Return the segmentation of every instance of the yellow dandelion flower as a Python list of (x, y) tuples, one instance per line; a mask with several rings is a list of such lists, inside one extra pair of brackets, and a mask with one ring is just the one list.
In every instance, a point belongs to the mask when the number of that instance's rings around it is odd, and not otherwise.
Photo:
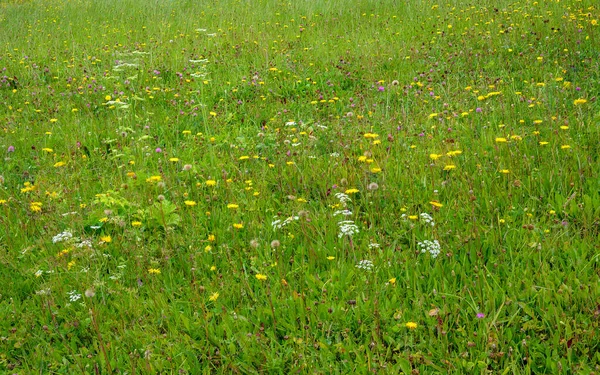
[(215, 242), (216, 240), (216, 236), (214, 234), (210, 234), (207, 239), (210, 242)]
[(255, 275), (256, 279), (257, 279), (261, 281), (267, 280), (267, 276), (263, 274), (257, 274)]
[(186, 206), (188, 206), (192, 207), (197, 205), (197, 202), (191, 200), (187, 200), (184, 202)]
[(179, 158), (173, 157), (169, 159), (169, 161), (174, 162), (179, 162)]
[(454, 169), (457, 167), (454, 165), (447, 165), (444, 167), (444, 171), (449, 171)]
[(244, 227), (243, 224), (244, 223), (235, 223), (234, 222), (233, 227), (237, 229), (242, 229)]
[(136, 227), (140, 227), (142, 224), (142, 222), (138, 221), (133, 221), (132, 223), (131, 221), (131, 226)]
[(53, 149), (49, 148), (42, 148), (42, 151), (49, 152), (47, 153), (52, 153), (53, 151)]
[(249, 156), (243, 155), (245, 156), (240, 156), (238, 160), (245, 160), (249, 159)]
[(387, 281), (391, 284), (395, 284), (396, 283), (396, 279), (395, 277), (390, 279)]
[(149, 274), (159, 274), (161, 273), (160, 269), (154, 268), (149, 268), (148, 271)]
[(220, 294), (218, 292), (214, 292), (209, 298), (210, 301), (214, 302), (218, 299)]
[(443, 155), (439, 154), (430, 154), (429, 157), (430, 159), (435, 161), (436, 160), (438, 159)]
[(561, 149), (569, 149), (572, 147), (569, 145), (563, 145), (562, 144)]
[(507, 139), (502, 137), (499, 137), (494, 140), (498, 143), (506, 143), (507, 141)]
[(573, 102), (575, 106), (580, 105), (587, 103), (587, 100), (585, 99), (577, 99)]
[(443, 204), (440, 203), (436, 201), (430, 201), (432, 202), (428, 202), (432, 205), (437, 208), (439, 208), (443, 207)]
[(214, 180), (209, 180), (205, 181), (205, 184), (208, 186), (214, 186), (216, 185), (216, 181)]
[(503, 169), (499, 171), (501, 172), (500, 173), (504, 174), (508, 174), (511, 172), (507, 169)]
[(411, 220), (418, 220), (418, 216), (416, 215), (410, 215), (407, 217)]
[(352, 189), (347, 189), (345, 192), (345, 194), (354, 194), (359, 192), (359, 190), (355, 188), (350, 188)]
[(102, 242), (107, 243), (113, 242), (112, 241), (112, 237), (109, 235), (105, 236), (101, 236), (100, 239)]
[(235, 209), (239, 208), (239, 205), (231, 203), (227, 205), (227, 208), (231, 209)]
[(335, 259), (335, 257), (333, 256), (327, 256), (327, 259), (330, 260), (330, 261)]
[(418, 326), (419, 325), (415, 322), (407, 322), (406, 324), (405, 322), (405, 327), (411, 330), (413, 330), (417, 328)]
[(62, 161), (55, 163), (54, 166), (56, 168), (61, 167), (67, 164), (65, 163), (67, 162)]

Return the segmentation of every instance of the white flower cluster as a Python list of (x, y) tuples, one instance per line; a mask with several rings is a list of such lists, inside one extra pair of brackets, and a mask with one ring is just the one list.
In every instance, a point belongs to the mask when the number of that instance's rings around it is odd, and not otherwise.
[(427, 224), (431, 225), (432, 227), (435, 226), (435, 222), (433, 220), (432, 216), (427, 213), (421, 213), (420, 216), (423, 221)]
[(92, 248), (92, 241), (90, 240), (82, 240), (81, 242), (75, 245), (78, 248), (82, 248), (86, 247), (88, 248)]
[(372, 242), (371, 243), (370, 242), (368, 246), (369, 248), (370, 249), (376, 249), (380, 248), (380, 244)]
[(360, 260), (356, 265), (357, 268), (367, 271), (371, 271), (373, 269), (374, 265), (372, 261), (368, 260)]
[(339, 210), (334, 213), (333, 216), (341, 215), (346, 216), (351, 216), (353, 213), (350, 211), (346, 209), (342, 210)]
[(428, 240), (423, 240), (425, 241), (419, 242), (417, 244), (422, 254), (423, 253), (429, 252), (433, 258), (437, 257), (441, 251), (441, 247), (437, 239), (432, 241)]
[(351, 202), (351, 200), (349, 196), (347, 194), (339, 192), (340, 193), (336, 193), (335, 196), (344, 206), (345, 207), (347, 203), (347, 202)]
[(283, 220), (279, 219), (275, 219), (278, 217), (274, 215), (274, 220), (271, 224), (274, 230), (276, 229), (280, 229), (285, 226), (294, 221), (295, 221), (299, 220), (299, 216), (291, 216)]
[(346, 220), (338, 222), (339, 230), (338, 238), (341, 238), (346, 235), (351, 236), (359, 232), (357, 225), (355, 225), (353, 221), (349, 220)]
[(57, 243), (67, 241), (74, 237), (73, 236), (71, 232), (67, 231), (64, 231), (56, 235), (52, 238), (52, 242), (55, 243)]
[(80, 294), (75, 290), (68, 292), (70, 302), (75, 302), (82, 298), (82, 295)]

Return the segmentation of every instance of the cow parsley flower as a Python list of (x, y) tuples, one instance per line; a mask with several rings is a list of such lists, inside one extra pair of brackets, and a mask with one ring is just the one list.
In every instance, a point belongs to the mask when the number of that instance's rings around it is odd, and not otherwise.
[(419, 242), (417, 244), (418, 248), (420, 249), (421, 253), (425, 253), (429, 252), (433, 258), (437, 257), (441, 251), (441, 247), (437, 239), (432, 241), (428, 240), (423, 240), (425, 241)]

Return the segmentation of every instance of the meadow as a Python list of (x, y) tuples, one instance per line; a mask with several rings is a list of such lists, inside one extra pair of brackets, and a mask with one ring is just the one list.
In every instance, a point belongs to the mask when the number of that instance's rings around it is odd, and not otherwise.
[(0, 374), (291, 374), (600, 374), (600, 8), (595, 0), (402, 1), (390, 0), (291, 1), (93, 0), (2, 0), (0, 6)]

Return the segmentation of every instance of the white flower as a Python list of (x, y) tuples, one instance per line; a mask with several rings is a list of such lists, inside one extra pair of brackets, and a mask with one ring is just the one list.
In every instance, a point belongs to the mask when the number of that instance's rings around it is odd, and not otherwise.
[(335, 194), (335, 197), (345, 206), (347, 202), (351, 202), (352, 201), (350, 197), (347, 194), (339, 192)]
[(351, 216), (353, 213), (350, 211), (346, 209), (344, 210), (339, 210), (335, 212), (333, 216), (341, 215), (346, 216)]
[(346, 235), (351, 236), (357, 233), (359, 233), (359, 229), (358, 228), (354, 223), (353, 221), (349, 220), (346, 220), (338, 222), (339, 230), (338, 238), (340, 238)]
[(370, 242), (368, 246), (369, 248), (370, 249), (376, 249), (380, 248), (380, 245), (377, 243), (375, 243), (371, 242), (371, 244)]
[(436, 225), (435, 224), (433, 220), (432, 216), (427, 213), (421, 213), (420, 216), (423, 221), (427, 224), (430, 224), (432, 227)]
[(52, 238), (52, 242), (55, 243), (63, 242), (66, 241), (70, 240), (73, 236), (71, 232), (69, 231), (65, 231), (56, 235)]
[(417, 245), (421, 251), (421, 253), (424, 253), (429, 252), (433, 258), (437, 257), (441, 251), (441, 247), (437, 239), (432, 241), (428, 240), (423, 240), (425, 241), (419, 242), (418, 241)]
[[(272, 226), (274, 230), (276, 229), (280, 229), (285, 226), (294, 221), (295, 221), (299, 220), (299, 216), (291, 216), (283, 220), (279, 219), (277, 219), (271, 223)], [(278, 217), (276, 216), (275, 215), (274, 219)]]
[(73, 291), (68, 292), (70, 302), (75, 302), (82, 298), (82, 295), (77, 292), (76, 290), (71, 290)]
[(373, 269), (374, 265), (371, 260), (362, 260), (357, 263), (356, 267), (363, 270), (367, 271), (371, 271)]

